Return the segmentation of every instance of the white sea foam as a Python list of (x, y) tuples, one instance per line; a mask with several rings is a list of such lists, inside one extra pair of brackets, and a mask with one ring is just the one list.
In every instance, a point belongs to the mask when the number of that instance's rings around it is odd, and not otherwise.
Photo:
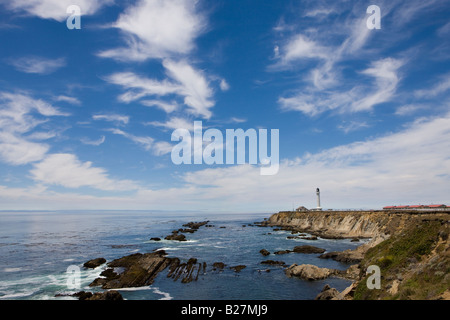
[(160, 299), (158, 300), (171, 300), (174, 298), (172, 297), (171, 297), (169, 293), (163, 292), (158, 289), (160, 288), (154, 287), (153, 290), (154, 293), (159, 294), (164, 296)]
[(22, 271), (23, 268), (19, 267), (15, 268), (6, 268), (2, 271), (4, 272), (8, 272), (6, 273), (11, 272), (15, 272)]

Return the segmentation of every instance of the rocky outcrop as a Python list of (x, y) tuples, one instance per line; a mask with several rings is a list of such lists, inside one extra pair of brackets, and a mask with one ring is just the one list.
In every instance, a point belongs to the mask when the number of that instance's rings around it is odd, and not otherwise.
[(177, 232), (179, 232), (178, 230), (174, 230), (173, 232), (172, 230), (172, 234), (165, 237), (165, 240), (185, 241), (187, 241), (186, 236), (184, 234), (180, 234)]
[(105, 263), (106, 261), (106, 259), (102, 258), (98, 258), (90, 260), (83, 264), (83, 267), (88, 268), (96, 268)]
[(260, 262), (261, 264), (272, 265), (277, 265), (284, 266), (286, 265), (284, 261), (278, 261), (270, 260), (267, 260)]
[(156, 252), (154, 253), (148, 253), (144, 254), (138, 253), (127, 256), (114, 260), (107, 264), (108, 269), (103, 272), (101, 277), (95, 279), (89, 286), (100, 286), (104, 289), (111, 289), (146, 286), (150, 285), (158, 274), (160, 272), (165, 269), (173, 263), (175, 259), (165, 257), (163, 252)]
[(294, 277), (292, 276), (298, 277), (302, 279), (311, 281), (325, 279), (332, 275), (337, 274), (337, 270), (325, 268), (321, 268), (314, 265), (306, 264), (301, 265), (293, 264), (284, 271), (288, 277)]
[(196, 258), (191, 258), (185, 263), (180, 263), (180, 260), (175, 257), (170, 267), (170, 270), (167, 276), (168, 278), (172, 278), (176, 282), (180, 277), (182, 283), (188, 283), (193, 281), (197, 281), (200, 274), (206, 271), (207, 264), (205, 262), (201, 263), (198, 263)]
[(337, 298), (339, 296), (340, 292), (334, 288), (331, 288), (328, 284), (326, 285), (325, 285), (321, 292), (316, 296), (315, 300), (333, 300)]
[(246, 266), (244, 265), (236, 265), (238, 266), (233, 266), (229, 268), (231, 269), (238, 273), (242, 270), (246, 268)]
[(326, 250), (322, 248), (312, 246), (308, 245), (301, 245), (303, 246), (298, 246), (294, 247), (293, 252), (298, 253), (314, 254), (317, 253), (324, 253)]
[(261, 249), (259, 252), (264, 256), (270, 255), (270, 252), (269, 251), (265, 249)]
[(115, 301), (119, 301), (124, 300), (122, 296), (119, 292), (114, 290), (109, 290), (111, 291), (99, 292), (95, 293), (88, 297), (86, 295), (82, 295), (79, 299), (80, 300), (96, 300)]
[[(188, 227), (186, 228), (181, 228), (177, 230), (173, 230), (171, 234), (165, 237), (165, 240), (186, 241), (187, 241), (186, 236), (182, 233), (193, 233), (197, 231), (201, 226), (207, 225), (209, 221), (204, 221), (202, 222), (191, 222), (181, 225), (184, 227)], [(157, 238), (153, 238), (149, 240), (153, 240), (158, 241)]]
[(72, 294), (58, 294), (54, 296), (57, 297), (62, 297), (69, 296), (78, 298), (78, 300), (100, 300), (115, 301), (119, 301), (124, 300), (122, 296), (119, 292), (114, 290), (109, 290), (111, 291), (99, 292), (95, 293), (82, 291)]
[(329, 211), (315, 212), (311, 211), (309, 212), (281, 212), (272, 215), (269, 219), (262, 222), (261, 225), (270, 226), (275, 226), (281, 229), (308, 233), (317, 236), (324, 238), (349, 238), (353, 239), (360, 238), (372, 238), (378, 236), (386, 237), (395, 233), (397, 229), (402, 227), (412, 216), (416, 216), (417, 212), (408, 214), (395, 212), (377, 211)]

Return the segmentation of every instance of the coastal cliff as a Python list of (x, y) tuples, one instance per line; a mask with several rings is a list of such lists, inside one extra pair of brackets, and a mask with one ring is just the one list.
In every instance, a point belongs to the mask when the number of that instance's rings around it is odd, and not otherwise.
[[(321, 257), (335, 259), (342, 262), (357, 263), (350, 267), (357, 270), (357, 276), (352, 285), (339, 294), (335, 289), (327, 287), (318, 297), (329, 299), (450, 299), (450, 214), (441, 212), (399, 211), (311, 211), (309, 212), (280, 212), (271, 216), (264, 224), (270, 226), (276, 226), (284, 229), (310, 233), (325, 238), (372, 238), (369, 242), (364, 244), (353, 250), (326, 253)], [(381, 272), (381, 289), (370, 290), (366, 284), (368, 277), (366, 272), (371, 265), (379, 265)]]
[(377, 211), (309, 211), (305, 212), (280, 212), (271, 216), (266, 222), (269, 226), (276, 226), (292, 228), (298, 231), (305, 232), (325, 238), (370, 238), (379, 237), (386, 238), (405, 226), (409, 220), (418, 215), (408, 213)]

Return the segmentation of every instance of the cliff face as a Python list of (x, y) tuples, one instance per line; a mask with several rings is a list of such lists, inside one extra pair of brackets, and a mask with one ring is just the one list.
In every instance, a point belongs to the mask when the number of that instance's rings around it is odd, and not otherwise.
[[(273, 215), (266, 221), (267, 225), (283, 227), (289, 229), (306, 232), (326, 238), (369, 237), (371, 241), (358, 247), (354, 250), (348, 250), (334, 254), (361, 262), (356, 266), (360, 271), (358, 279), (338, 296), (337, 299), (450, 299), (450, 214), (439, 212), (420, 212), (348, 211), (322, 212), (281, 212)], [(382, 279), (381, 290), (368, 290), (366, 283), (367, 278), (366, 271), (369, 265), (378, 265), (381, 269)]]
[(272, 215), (268, 221), (268, 225), (294, 228), (296, 230), (313, 234), (326, 238), (352, 238), (356, 237), (367, 238), (373, 238), (379, 236), (384, 237), (402, 224), (407, 217), (403, 215), (393, 214), (388, 214), (384, 212), (364, 211), (334, 211), (330, 212), (325, 211), (321, 212), (282, 212)]

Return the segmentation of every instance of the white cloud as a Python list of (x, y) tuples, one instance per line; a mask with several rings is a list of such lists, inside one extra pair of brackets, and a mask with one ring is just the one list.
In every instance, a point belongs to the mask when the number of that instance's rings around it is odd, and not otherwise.
[(98, 140), (91, 140), (87, 138), (82, 138), (81, 141), (84, 144), (89, 145), (98, 146), (104, 143), (106, 139), (106, 137), (105, 136), (101, 136)]
[(21, 57), (23, 58), (10, 59), (10, 64), (12, 65), (19, 71), (27, 73), (48, 74), (52, 73), (66, 65), (66, 62), (64, 58), (50, 59), (45, 58), (41, 57)]
[(365, 85), (360, 80), (353, 88), (343, 91), (341, 87), (334, 90), (321, 90), (314, 87), (308, 87), (301, 92), (290, 97), (280, 97), (278, 101), (282, 109), (286, 111), (300, 111), (305, 114), (311, 116), (315, 116), (328, 110), (337, 110), (341, 112), (358, 112), (371, 110), (375, 105), (389, 101), (394, 97), (399, 81), (398, 71), (404, 64), (404, 60), (390, 58), (386, 58), (371, 63), (370, 67), (362, 71), (361, 74), (370, 76), (375, 82), (374, 86)]
[(56, 185), (70, 188), (91, 187), (96, 189), (112, 191), (117, 190), (132, 190), (137, 188), (135, 184), (128, 180), (117, 180), (109, 178), (105, 169), (97, 167), (93, 167), (91, 162), (82, 162), (74, 154), (64, 154), (51, 154), (46, 157), (41, 162), (34, 164), (33, 168), (30, 173), (35, 181), (48, 185)]
[(167, 102), (159, 100), (143, 100), (139, 102), (145, 106), (152, 107), (156, 107), (166, 112), (167, 113), (171, 113), (177, 110), (179, 107), (177, 103), (175, 101)]
[(63, 95), (60, 95), (56, 97), (55, 96), (54, 101), (62, 102), (66, 102), (75, 105), (81, 105), (81, 101), (78, 99), (77, 98)]
[(37, 16), (43, 19), (53, 19), (61, 22), (67, 19), (69, 15), (67, 12), (67, 8), (71, 5), (77, 5), (80, 7), (82, 15), (90, 15), (94, 14), (102, 7), (113, 2), (113, 0), (13, 0), (15, 1), (2, 0), (6, 7), (10, 10), (22, 13), (24, 12), (30, 15)]
[(159, 142), (155, 142), (153, 146), (153, 151), (155, 155), (160, 156), (171, 153), (173, 148), (173, 145), (167, 142), (163, 141), (157, 141)]
[(129, 116), (120, 115), (116, 114), (96, 114), (98, 115), (94, 115), (91, 117), (95, 120), (102, 120), (110, 122), (115, 122), (119, 123), (128, 124), (129, 120)]
[(431, 88), (427, 89), (416, 90), (414, 93), (415, 96), (419, 98), (432, 98), (437, 96), (449, 90), (450, 90), (450, 73), (443, 76), (441, 76), (437, 83)]
[(398, 108), (397, 109), (395, 113), (395, 114), (399, 116), (410, 115), (421, 109), (423, 109), (427, 108), (427, 106), (422, 104), (406, 104), (408, 105), (403, 105)]
[(163, 127), (163, 128), (175, 130), (180, 128), (187, 129), (191, 131), (193, 130), (193, 121), (189, 121), (183, 118), (177, 117), (173, 117), (171, 118), (165, 122), (161, 122), (157, 121), (148, 122), (145, 124), (159, 127)]
[(172, 148), (169, 143), (158, 141), (151, 137), (145, 136), (147, 137), (138, 136), (125, 132), (119, 129), (111, 129), (107, 130), (114, 134), (123, 136), (131, 141), (136, 144), (141, 146), (144, 150), (148, 151), (152, 151), (153, 155), (161, 156), (171, 152)]
[[(209, 119), (212, 114), (210, 110), (214, 105), (214, 101), (212, 101), (213, 90), (209, 86), (209, 84), (202, 72), (195, 69), (185, 61), (176, 62), (169, 60), (163, 60), (163, 66), (165, 67), (167, 75), (170, 79), (165, 79), (161, 81), (140, 76), (130, 72), (118, 73), (105, 77), (106, 81), (123, 87), (129, 90), (118, 97), (120, 101), (128, 103), (149, 96), (155, 96), (160, 97), (174, 94), (183, 97), (183, 102), (188, 108), (188, 112)], [(156, 105), (168, 111), (173, 111), (160, 103)]]
[(180, 83), (179, 94), (183, 95), (185, 104), (190, 107), (190, 112), (196, 115), (202, 116), (208, 119), (212, 114), (209, 109), (214, 106), (214, 102), (211, 100), (213, 92), (201, 71), (196, 70), (185, 61), (175, 62), (170, 60), (166, 60), (162, 63), (166, 69), (170, 77)]
[(129, 139), (135, 143), (140, 145), (147, 151), (149, 151), (154, 143), (154, 139), (150, 137), (141, 137), (130, 134), (119, 129), (109, 129), (108, 131), (112, 132), (114, 134), (123, 136)]
[(0, 158), (5, 162), (12, 165), (22, 165), (41, 160), (45, 155), (49, 149), (49, 145), (45, 144), (32, 142), (12, 134), (0, 131)]
[[(315, 188), (320, 187), (322, 192), (322, 203), (325, 208), (363, 208), (378, 209), (385, 205), (427, 203), (450, 203), (448, 192), (450, 185), (450, 113), (440, 118), (425, 118), (412, 123), (397, 132), (375, 138), (330, 148), (314, 154), (306, 154), (300, 158), (281, 161), (279, 173), (273, 176), (261, 176), (258, 166), (245, 165), (210, 168), (180, 174), (178, 186), (154, 189), (138, 188), (135, 194), (124, 196), (94, 197), (89, 195), (53, 193), (40, 187), (25, 189), (13, 189), (0, 186), (0, 200), (5, 207), (21, 208), (31, 203), (35, 210), (38, 203), (40, 208), (127, 209), (151, 209), (180, 210), (188, 208), (197, 210), (241, 212), (274, 212), (292, 209), (292, 204), (315, 208)], [(83, 163), (71, 155), (50, 157), (41, 170), (47, 174), (36, 174), (44, 184), (64, 183), (68, 186), (91, 186), (102, 190), (115, 183), (101, 170), (95, 170), (90, 163)], [(55, 167), (66, 167), (66, 171), (58, 169), (53, 173)], [(72, 176), (70, 168), (75, 172)]]
[[(57, 116), (67, 116), (68, 114), (62, 112), (58, 109), (44, 101), (34, 99), (25, 94), (15, 93), (0, 92), (0, 157), (4, 162), (14, 165), (21, 165), (41, 160), (50, 148), (47, 144), (33, 142), (28, 140), (38, 140), (43, 137), (41, 132), (41, 138), (38, 133), (32, 131), (41, 124), (48, 121), (48, 117)], [(43, 138), (50, 138), (48, 135)]]
[(228, 91), (230, 89), (230, 85), (228, 83), (225, 79), (221, 79), (220, 82), (220, 89), (223, 91)]
[(338, 126), (338, 129), (342, 130), (343, 132), (347, 133), (359, 130), (364, 128), (368, 128), (369, 126), (366, 122), (362, 121), (352, 121), (348, 122), (344, 121), (345, 122)]
[(398, 59), (387, 58), (385, 59), (379, 60), (372, 63), (371, 67), (363, 71), (362, 73), (374, 77), (376, 84), (376, 90), (370, 93), (366, 96), (353, 103), (350, 110), (354, 111), (371, 110), (373, 106), (385, 102), (390, 101), (396, 91), (399, 80), (398, 73), (398, 69), (403, 66), (404, 62)]
[(206, 26), (204, 16), (197, 12), (197, 1), (183, 0), (142, 0), (127, 8), (125, 12), (123, 12), (112, 26), (122, 31), (127, 47), (112, 49), (100, 52), (98, 56), (112, 58), (119, 60), (127, 60), (142, 61), (151, 58), (165, 58), (188, 53), (194, 48), (194, 40), (202, 33)]
[(330, 53), (329, 49), (320, 45), (316, 42), (310, 39), (302, 34), (298, 34), (291, 38), (282, 50), (281, 63), (284, 65), (288, 64), (300, 59), (322, 59), (326, 60), (329, 59)]

